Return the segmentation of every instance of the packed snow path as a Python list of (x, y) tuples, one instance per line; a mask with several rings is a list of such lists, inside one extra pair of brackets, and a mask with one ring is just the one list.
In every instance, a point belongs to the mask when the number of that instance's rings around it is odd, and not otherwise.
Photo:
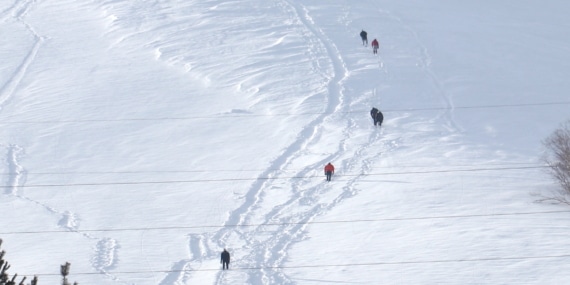
[[(308, 49), (320, 53), (313, 56), (315, 71), (327, 78), (323, 114), (315, 118), (305, 126), (296, 139), (269, 166), (243, 195), (244, 203), (238, 208), (232, 211), (223, 228), (214, 234), (207, 235), (208, 243), (213, 245), (208, 252), (194, 252), (194, 256), (218, 257), (218, 249), (230, 245), (234, 251), (233, 267), (254, 269), (230, 273), (218, 272), (216, 284), (238, 283), (255, 284), (296, 284), (281, 269), (286, 263), (288, 249), (297, 242), (305, 240), (307, 225), (317, 217), (325, 214), (339, 204), (352, 197), (360, 191), (355, 185), (369, 173), (374, 164), (382, 158), (389, 160), (390, 153), (397, 150), (400, 138), (397, 133), (391, 135), (379, 128), (373, 128), (367, 110), (383, 100), (376, 90), (390, 84), (390, 77), (399, 76), (400, 68), (394, 68), (392, 72), (388, 72), (381, 56), (374, 57), (369, 50), (361, 47), (354, 40), (352, 51), (359, 61), (350, 68), (363, 70), (373, 77), (370, 88), (361, 94), (345, 95), (345, 83), (355, 70), (350, 70), (341, 51), (327, 35), (330, 31), (323, 30), (311, 15), (310, 9), (295, 1), (280, 1), (283, 12), (291, 18), (288, 22), (293, 23), (297, 34), (304, 34), (307, 41)], [(407, 36), (396, 44), (411, 50), (418, 46), (421, 53), (404, 55), (416, 61), (421, 68), (419, 75), (425, 77), (427, 92), (441, 95), (444, 105), (441, 112), (446, 119), (443, 125), (449, 125), (452, 132), (458, 129), (452, 118), (453, 110), (451, 100), (429, 65), (429, 54), (418, 38), (414, 31), (388, 12), (379, 9), (380, 15), (392, 24), (392, 32)], [(323, 166), (329, 161), (335, 163), (338, 170), (331, 183), (327, 183), (321, 175)], [(189, 275), (180, 271), (180, 267), (187, 270), (199, 268), (200, 260), (188, 260), (177, 264), (173, 274)], [(197, 248), (204, 243), (204, 235), (191, 237), (190, 248)], [(385, 122), (385, 128), (407, 116), (390, 112), (391, 117)], [(166, 280), (182, 280), (181, 276), (169, 276)], [(424, 126), (429, 128), (439, 114)], [(357, 30), (346, 23), (346, 30)], [(349, 11), (351, 7), (345, 6), (342, 10)], [(377, 61), (378, 65), (369, 65)]]

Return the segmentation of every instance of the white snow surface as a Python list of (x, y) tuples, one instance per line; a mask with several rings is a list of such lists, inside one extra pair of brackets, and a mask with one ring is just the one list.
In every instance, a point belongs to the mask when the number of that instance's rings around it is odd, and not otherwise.
[[(60, 284), (59, 266), (71, 262), (70, 282), (82, 284), (143, 284), (567, 284), (570, 277), (570, 207), (536, 201), (536, 194), (548, 195), (558, 188), (540, 161), (544, 139), (570, 117), (570, 2), (565, 0), (538, 1), (524, 0), (403, 1), (385, 0), (232, 0), (0, 0), (0, 149), (1, 153), (0, 234), (12, 274), (39, 278), (39, 284)], [(362, 44), (358, 35), (363, 28), (381, 43), (378, 56)], [(375, 106), (386, 116), (382, 127), (374, 127), (368, 113)], [(219, 260), (223, 247), (233, 255), (229, 271), (222, 271)], [(331, 183), (325, 181), (322, 168), (330, 161), (337, 167)]]

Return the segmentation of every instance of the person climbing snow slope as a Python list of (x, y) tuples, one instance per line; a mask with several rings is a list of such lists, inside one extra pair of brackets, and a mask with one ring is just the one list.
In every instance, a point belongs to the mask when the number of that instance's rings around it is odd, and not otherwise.
[(367, 46), (368, 42), (367, 37), (367, 32), (363, 30), (362, 30), (360, 34), (360, 36), (362, 40), (364, 46)]
[(377, 40), (378, 39), (374, 39), (371, 44), (373, 49), (373, 53), (376, 54), (377, 54), (377, 51), (379, 47), (379, 44)]
[(223, 266), (223, 270), (228, 269), (229, 269), (230, 258), (230, 254), (229, 253), (225, 248), (221, 254), (221, 262)]
[(377, 126), (375, 125), (381, 126), (384, 118), (382, 112), (381, 112), (376, 108), (374, 106), (370, 112), (370, 114), (373, 120), (374, 125)]
[(334, 173), (334, 166), (329, 162), (324, 168), (325, 176), (326, 174), (326, 179), (327, 181), (331, 181), (331, 178)]

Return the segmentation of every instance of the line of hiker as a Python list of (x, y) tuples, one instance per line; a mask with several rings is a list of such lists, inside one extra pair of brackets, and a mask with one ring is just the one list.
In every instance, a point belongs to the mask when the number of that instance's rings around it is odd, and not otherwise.
[[(367, 46), (368, 44), (367, 32), (363, 30), (360, 32), (360, 36), (362, 40), (363, 46)], [(373, 54), (377, 54), (379, 46), (379, 43), (377, 39), (374, 39), (371, 43), (372, 48), (373, 50)]]
[[(374, 126), (378, 126), (379, 128), (382, 124), (384, 119), (383, 113), (379, 110), (377, 108), (373, 107), (370, 112), (370, 116), (372, 117)], [(324, 168), (324, 173), (326, 177), (326, 181), (330, 182), (335, 170), (334, 166), (329, 162)]]
[[(381, 111), (374, 107), (370, 111), (371, 118), (372, 116), (374, 126), (381, 126), (383, 122), (384, 117)], [(230, 262), (230, 253), (224, 248), (221, 254), (220, 262), (223, 270), (228, 270)], [(330, 162), (324, 166), (324, 173), (327, 182), (330, 182), (335, 171), (334, 165)], [(368, 46), (367, 31), (362, 30), (360, 34), (362, 41), (363, 46)], [(379, 47), (377, 39), (374, 39), (371, 44), (373, 49), (373, 53), (376, 54)]]

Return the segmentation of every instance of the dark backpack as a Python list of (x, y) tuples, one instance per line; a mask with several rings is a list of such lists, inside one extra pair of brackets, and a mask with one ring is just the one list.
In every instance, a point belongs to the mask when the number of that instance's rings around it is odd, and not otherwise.
[(380, 112), (379, 111), (376, 115), (376, 120), (379, 126), (380, 125), (381, 125), (383, 121), (384, 117), (382, 113)]
[(373, 107), (371, 111), (370, 112), (372, 118), (374, 119), (376, 118), (376, 114), (380, 111), (374, 107)]

